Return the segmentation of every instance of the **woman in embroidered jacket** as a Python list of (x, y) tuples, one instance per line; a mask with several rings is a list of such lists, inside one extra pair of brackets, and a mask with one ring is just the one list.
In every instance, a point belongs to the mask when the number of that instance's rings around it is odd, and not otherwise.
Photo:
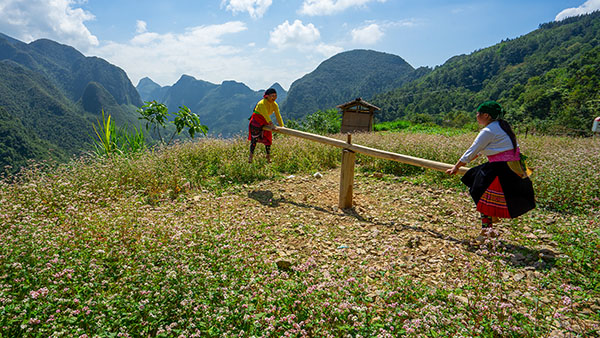
[(284, 124), (280, 114), (278, 105), (275, 101), (277, 97), (276, 89), (270, 88), (264, 92), (263, 99), (258, 102), (250, 119), (249, 128), (249, 134), (248, 138), (251, 142), (250, 147), (250, 153), (248, 162), (252, 164), (253, 157), (257, 142), (265, 144), (267, 162), (270, 162), (270, 150), (272, 142), (272, 132), (267, 130), (263, 130), (264, 125), (268, 125), (273, 126), (270, 116), (274, 112), (279, 126), (284, 127)]
[(480, 132), (471, 146), (454, 166), (445, 172), (449, 174), (455, 174), (459, 168), (467, 164), (481, 154), (488, 157), (488, 162), (470, 169), (461, 179), (469, 188), (469, 192), (481, 214), (482, 226), (482, 235), (491, 235), (490, 231), (494, 222), (499, 218), (515, 218), (527, 212), (535, 207), (534, 193), (531, 181), (528, 177), (530, 173), (521, 160), (520, 150), (514, 133), (508, 123), (502, 119), (503, 111), (501, 106), (495, 101), (486, 101), (477, 108), (477, 122), (484, 127)]

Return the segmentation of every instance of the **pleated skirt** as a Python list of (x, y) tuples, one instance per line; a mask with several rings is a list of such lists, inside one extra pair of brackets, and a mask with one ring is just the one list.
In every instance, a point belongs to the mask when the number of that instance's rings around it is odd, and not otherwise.
[(460, 180), (469, 187), (469, 192), (479, 211), (484, 214), (489, 216), (503, 218), (515, 218), (535, 208), (535, 199), (534, 192), (531, 180), (527, 177), (523, 178), (516, 173), (508, 166), (507, 162), (488, 162), (470, 169)]

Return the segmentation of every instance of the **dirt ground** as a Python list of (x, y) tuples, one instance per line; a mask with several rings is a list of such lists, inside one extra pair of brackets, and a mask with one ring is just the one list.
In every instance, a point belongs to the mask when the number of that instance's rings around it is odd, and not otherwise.
[[(266, 225), (269, 234), (256, 239), (267, 257), (276, 262), (282, 260), (292, 265), (302, 263), (311, 257), (323, 270), (333, 263), (366, 271), (366, 279), (376, 288), (376, 277), (387, 274), (404, 275), (432, 286), (444, 285), (460, 287), (464, 282), (463, 269), (468, 266), (491, 264), (490, 256), (481, 252), (482, 246), (474, 245), (473, 240), (481, 233), (479, 216), (469, 195), (456, 189), (435, 189), (424, 185), (411, 183), (378, 174), (359, 174), (355, 175), (353, 209), (338, 209), (340, 179), (339, 170), (335, 169), (321, 174), (290, 176), (283, 180), (266, 181), (227, 192), (215, 199), (211, 208), (201, 208), (206, 217), (228, 219), (232, 222), (245, 222), (250, 226), (260, 224)], [(539, 231), (535, 234), (526, 226), (519, 225), (519, 220), (506, 220), (495, 225), (500, 235), (496, 245), (509, 256), (505, 259), (508, 266), (514, 267), (515, 271), (504, 271), (503, 278), (523, 286), (539, 277), (550, 268), (556, 254), (556, 244), (550, 241), (551, 236)], [(534, 237), (538, 241), (536, 247), (523, 247), (516, 243), (525, 236)], [(208, 191), (193, 197), (198, 201), (207, 201)]]

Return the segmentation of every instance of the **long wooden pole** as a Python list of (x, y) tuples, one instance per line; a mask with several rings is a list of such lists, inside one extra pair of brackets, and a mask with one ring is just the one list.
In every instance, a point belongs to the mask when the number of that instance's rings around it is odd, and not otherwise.
[[(359, 153), (374, 157), (390, 160), (444, 172), (453, 167), (453, 165), (444, 163), (395, 153), (359, 145), (345, 142), (341, 140), (283, 127), (272, 127), (274, 128), (265, 127), (265, 128), (279, 133), (302, 138), (337, 147), (350, 150)], [(469, 168), (465, 167), (460, 167), (457, 173), (463, 176)]]

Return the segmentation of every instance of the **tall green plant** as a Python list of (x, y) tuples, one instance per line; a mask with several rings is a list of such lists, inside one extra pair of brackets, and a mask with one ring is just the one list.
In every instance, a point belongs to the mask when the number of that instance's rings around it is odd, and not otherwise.
[[(154, 101), (147, 101), (138, 111), (142, 116), (138, 118), (146, 121), (146, 129), (152, 128), (158, 135), (161, 143), (165, 143), (159, 130), (167, 128), (167, 123), (171, 123), (175, 125), (175, 130), (166, 144), (170, 144), (171, 141), (185, 129), (186, 129), (190, 137), (194, 138), (197, 133), (207, 134), (208, 130), (207, 126), (201, 124), (198, 115), (194, 113), (186, 106), (180, 107), (178, 112), (171, 114), (165, 104)], [(173, 121), (168, 120), (172, 114), (174, 117)]]
[(174, 114), (175, 118), (173, 122), (176, 127), (176, 131), (173, 133), (169, 142), (171, 141), (176, 134), (180, 134), (186, 127), (190, 137), (194, 138), (195, 134), (199, 132), (205, 135), (208, 131), (208, 127), (200, 123), (200, 120), (197, 114), (191, 112), (189, 108), (184, 105), (184, 106), (180, 108), (178, 112)]
[(93, 127), (96, 134), (97, 138), (94, 143), (95, 149), (97, 154), (102, 155), (110, 155), (115, 151), (116, 147), (115, 143), (113, 142), (115, 126), (111, 122), (111, 118), (110, 114), (107, 119), (102, 109), (102, 122), (97, 121), (98, 127), (97, 129), (95, 124)]
[(132, 133), (127, 127), (117, 127), (111, 119), (110, 115), (106, 118), (102, 109), (102, 121), (98, 121), (98, 126), (93, 126), (96, 136), (93, 144), (96, 154), (100, 156), (108, 156), (114, 153), (125, 154), (137, 152), (145, 148), (145, 136), (142, 129), (137, 129), (135, 126)]
[(145, 149), (146, 144), (145, 140), (145, 136), (142, 128), (139, 129), (134, 126), (132, 132), (128, 126), (116, 128), (113, 134), (113, 141), (117, 149), (122, 153), (134, 153)]
[(147, 131), (150, 127), (158, 134), (161, 143), (165, 143), (160, 131), (165, 128), (168, 121), (169, 114), (168, 109), (165, 104), (154, 101), (148, 101), (140, 108), (136, 111), (142, 116), (138, 118), (146, 121), (146, 127)]

